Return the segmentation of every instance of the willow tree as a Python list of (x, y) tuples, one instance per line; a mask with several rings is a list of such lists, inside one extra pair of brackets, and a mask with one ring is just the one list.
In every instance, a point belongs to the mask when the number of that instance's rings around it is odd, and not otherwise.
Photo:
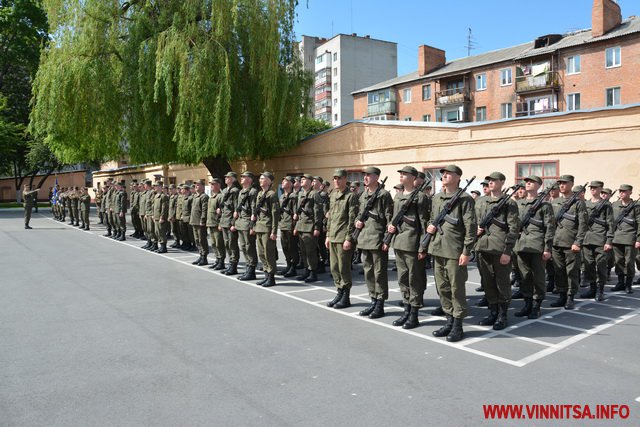
[(128, 154), (132, 162), (180, 162), (189, 164), (204, 163), (212, 174), (218, 175), (229, 168), (228, 161), (244, 158), (266, 158), (293, 146), (301, 132), (301, 114), (305, 111), (311, 78), (303, 69), (298, 58), (293, 29), (297, 0), (133, 0), (126, 2), (115, 0), (44, 0), (51, 30), (51, 40), (42, 55), (41, 62), (34, 84), (30, 130), (42, 138), (58, 157), (69, 162), (116, 159)]

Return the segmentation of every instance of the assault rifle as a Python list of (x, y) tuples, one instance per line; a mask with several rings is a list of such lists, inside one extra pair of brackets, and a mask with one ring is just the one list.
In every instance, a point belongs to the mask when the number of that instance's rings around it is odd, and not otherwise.
[(528, 210), (522, 220), (521, 228), (524, 233), (527, 234), (530, 232), (527, 229), (529, 224), (533, 224), (541, 228), (544, 226), (544, 222), (536, 219), (534, 217), (540, 207), (552, 189), (550, 187), (539, 194), (536, 200), (533, 204)]
[[(568, 214), (568, 212), (572, 206), (577, 200), (579, 195), (583, 190), (573, 192), (572, 196), (564, 203), (556, 215), (556, 220), (558, 227), (562, 227), (561, 221), (563, 218), (575, 222), (577, 216)], [(586, 182), (582, 188), (586, 188), (587, 184)]]
[[(365, 223), (367, 219), (368, 219), (372, 212), (371, 211), (379, 195), (380, 190), (384, 188), (384, 185), (388, 178), (389, 177), (385, 177), (379, 184), (372, 196), (369, 199), (365, 207), (363, 212), (359, 216), (358, 221)], [(352, 238), (356, 243), (362, 229), (356, 228), (352, 234)]]
[[(514, 193), (518, 191), (522, 186), (521, 184), (516, 184), (505, 191), (500, 197), (498, 201), (485, 216), (479, 224), (478, 227), (484, 231), (478, 235), (480, 236), (485, 233), (488, 235), (490, 235), (489, 227), (493, 224), (504, 230), (508, 229), (508, 225), (504, 222), (500, 221), (497, 217), (502, 209), (510, 199)], [(508, 194), (509, 189), (513, 190), (512, 194)]]
[(248, 199), (249, 201), (251, 189), (250, 187), (249, 189), (245, 194), (243, 198), (238, 205), (235, 211), (239, 216), (243, 210), (247, 211), (247, 209), (245, 206)]
[(626, 217), (632, 210), (635, 206), (637, 204), (638, 200), (634, 200), (622, 210), (618, 216), (615, 221), (614, 228), (614, 232), (622, 222), (624, 222), (630, 225), (633, 225), (634, 221), (633, 219), (626, 218)]
[[(412, 222), (406, 215), (411, 205), (418, 194), (424, 191), (424, 190), (431, 181), (429, 180), (424, 182), (420, 187), (416, 187), (410, 194), (408, 198), (393, 218), (390, 225), (394, 226), (397, 230), (402, 222), (406, 222), (411, 225), (415, 225), (419, 220), (419, 218), (415, 218)], [(382, 240), (383, 244), (388, 246), (393, 238), (393, 234), (386, 231), (384, 235)]]
[(598, 218), (604, 209), (608, 201), (618, 190), (615, 190), (608, 199), (602, 199), (593, 209), (589, 217), (588, 223), (589, 227), (596, 223), (602, 226), (606, 226), (606, 222), (602, 220), (598, 219)]
[[(467, 183), (464, 188), (459, 188), (453, 196), (440, 212), (433, 222), (433, 225), (437, 227), (440, 232), (442, 232), (441, 227), (445, 221), (455, 225), (457, 225), (461, 218), (452, 219), (449, 215), (453, 209), (458, 200), (474, 180), (475, 176), (474, 175), (471, 179), (467, 180)], [(433, 235), (429, 233), (425, 233), (420, 243), (420, 251), (427, 250)]]
[(250, 224), (249, 228), (252, 229), (255, 227), (257, 219), (262, 209), (267, 198), (267, 193), (271, 188), (271, 183), (264, 193), (263, 197), (256, 204), (256, 206), (251, 216), (256, 218), (256, 220), (250, 220)]
[(294, 213), (289, 208), (288, 206), (293, 197), (291, 192), (290, 195), (286, 196), (283, 204), (280, 209), (280, 213), (281, 215), (286, 212), (287, 213), (291, 215)]

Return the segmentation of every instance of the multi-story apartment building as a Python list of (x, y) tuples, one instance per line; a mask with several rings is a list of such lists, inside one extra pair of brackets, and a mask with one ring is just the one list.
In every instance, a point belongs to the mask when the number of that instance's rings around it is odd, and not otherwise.
[(528, 43), (447, 62), (444, 51), (425, 45), (418, 47), (418, 71), (354, 91), (354, 118), (361, 119), (456, 122), (495, 120), (554, 112), (596, 108), (640, 102), (640, 75), (637, 71), (640, 64), (640, 18), (633, 16), (623, 21), (619, 5), (613, 0), (594, 0), (592, 12), (592, 29), (568, 33), (544, 35)]
[[(350, 35), (339, 34), (328, 40), (307, 36), (303, 36), (300, 49), (304, 60), (305, 67), (314, 73), (314, 82), (313, 96), (314, 103), (313, 116), (335, 126), (353, 120), (354, 116), (352, 92), (358, 88), (395, 77), (397, 73), (397, 43), (373, 39), (369, 36), (359, 37), (355, 33)], [(313, 55), (313, 63), (308, 61)], [(313, 47), (314, 54), (309, 53)]]

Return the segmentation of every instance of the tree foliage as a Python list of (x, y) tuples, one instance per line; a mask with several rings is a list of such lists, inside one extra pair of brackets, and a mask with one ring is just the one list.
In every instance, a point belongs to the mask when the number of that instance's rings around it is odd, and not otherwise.
[(133, 162), (181, 162), (193, 164), (215, 158), (230, 160), (246, 157), (268, 157), (292, 146), (300, 137), (302, 129), (301, 113), (305, 111), (311, 79), (299, 63), (293, 31), (297, 0), (132, 0), (124, 3), (117, 0), (44, 0), (53, 37), (44, 52), (34, 85), (34, 101), (30, 129), (36, 136), (41, 136), (56, 155), (69, 162), (118, 158), (126, 153)]

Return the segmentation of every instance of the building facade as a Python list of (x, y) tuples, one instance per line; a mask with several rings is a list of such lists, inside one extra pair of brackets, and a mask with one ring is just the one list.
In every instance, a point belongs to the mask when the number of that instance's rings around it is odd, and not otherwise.
[[(312, 97), (314, 106), (313, 111), (313, 117), (325, 121), (333, 126), (337, 126), (354, 119), (354, 105), (351, 93), (356, 89), (395, 77), (397, 73), (397, 43), (373, 39), (369, 36), (359, 37), (355, 33), (350, 35), (339, 34), (328, 40), (315, 37), (303, 36), (299, 46), (305, 67), (314, 74), (314, 85)], [(313, 49), (313, 55), (309, 52)]]
[(453, 122), (463, 122), (495, 120), (565, 111), (609, 107), (640, 102), (640, 76), (636, 71), (640, 63), (640, 17), (631, 17), (623, 21), (619, 5), (614, 0), (595, 0), (592, 9), (592, 29), (563, 34), (544, 35), (531, 42), (453, 61), (447, 62), (444, 51), (425, 45), (418, 47), (418, 71), (354, 91), (354, 118), (359, 119)]

